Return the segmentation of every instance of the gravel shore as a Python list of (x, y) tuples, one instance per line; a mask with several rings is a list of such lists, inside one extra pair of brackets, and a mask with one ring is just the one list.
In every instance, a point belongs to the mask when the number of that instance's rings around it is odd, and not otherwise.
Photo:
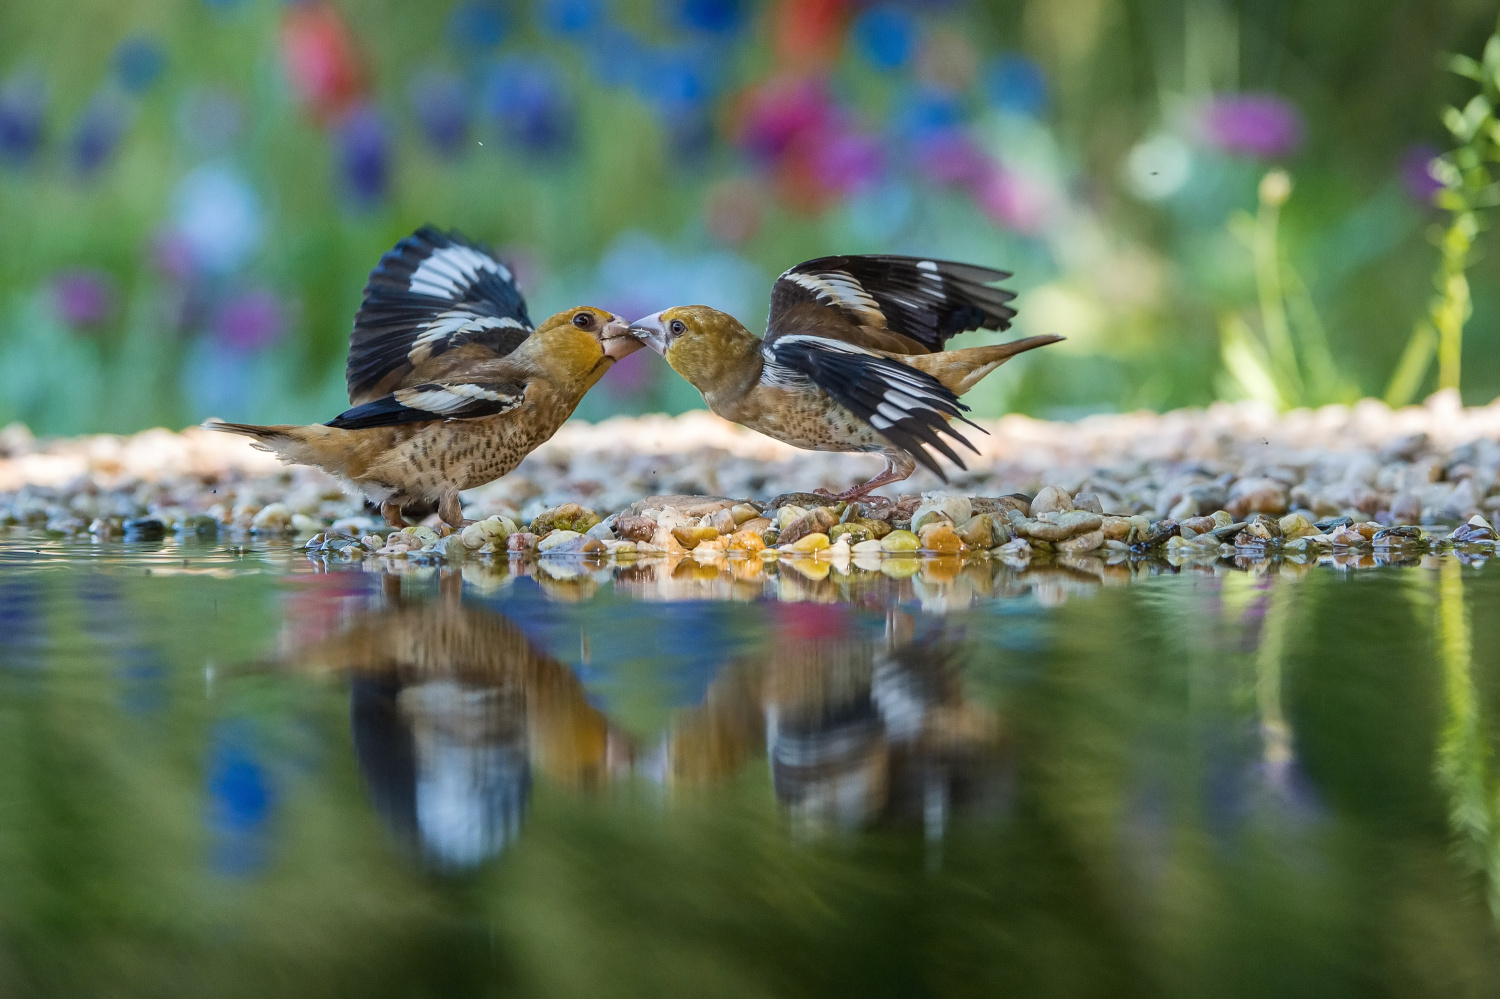
[[(1487, 541), (1479, 524), (1500, 510), (1500, 403), (1464, 409), (1453, 394), (1438, 394), (1422, 405), (1394, 411), (1376, 401), (1278, 415), (1254, 403), (1220, 404), (1202, 410), (1104, 415), (1054, 423), (1017, 416), (982, 422), (988, 436), (974, 435), (981, 453), (945, 485), (925, 471), (873, 504), (829, 508), (808, 490), (845, 488), (879, 469), (878, 456), (801, 452), (702, 412), (570, 424), (505, 478), (464, 495), (465, 515), (493, 526), (471, 549), (528, 551), (573, 543), (557, 554), (598, 554), (588, 542), (546, 537), (553, 530), (617, 546), (635, 538), (640, 553), (710, 542), (724, 550), (748, 525), (772, 548), (815, 534), (851, 547), (881, 541), (886, 530), (861, 518), (901, 529), (952, 527), (962, 551), (1090, 553), (1223, 545), (1281, 547), (1305, 537), (1321, 543), (1376, 543), (1379, 528), (1423, 524), (1427, 531), (1382, 533), (1389, 545), (1425, 542), (1479, 517), (1460, 540)], [(317, 469), (283, 466), (239, 439), (195, 429), (42, 441), (15, 426), (0, 432), (0, 522), (63, 533), (102, 536), (237, 532), (364, 537), (366, 551), (386, 534), (358, 501)], [(641, 499), (666, 495), (754, 502), (685, 512), (664, 501), (642, 508)], [(576, 503), (603, 527), (550, 513)], [(918, 516), (924, 491), (938, 507), (950, 500), (962, 506)], [(953, 544), (942, 534), (937, 550), (920, 537), (913, 550), (946, 552)], [(432, 550), (432, 538), (395, 542), (395, 547)], [(620, 517), (652, 520), (619, 533)]]

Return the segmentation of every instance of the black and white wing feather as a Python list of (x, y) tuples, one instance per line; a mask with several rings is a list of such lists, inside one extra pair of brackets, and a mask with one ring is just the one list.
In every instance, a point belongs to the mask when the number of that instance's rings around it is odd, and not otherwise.
[(881, 434), (946, 481), (946, 476), (939, 465), (921, 446), (927, 444), (962, 468), (967, 468), (942, 434), (978, 453), (977, 449), (951, 426), (950, 419), (958, 419), (975, 426), (962, 415), (967, 409), (953, 393), (928, 373), (879, 353), (843, 341), (803, 335), (787, 335), (767, 342), (762, 350), (765, 363), (763, 378), (769, 383), (795, 386), (810, 381)]
[(330, 427), (351, 430), (427, 421), (469, 419), (498, 415), (519, 406), (524, 399), (525, 385), (512, 382), (450, 382), (425, 383), (399, 389), (394, 392), (350, 409), (326, 424)]
[(948, 339), (959, 333), (979, 328), (1005, 330), (1016, 313), (1008, 304), (1015, 296), (1012, 292), (991, 285), (1012, 276), (1007, 272), (964, 263), (894, 255), (825, 256), (799, 264), (780, 275), (773, 287), (767, 339), (810, 332), (807, 305), (814, 304), (834, 310), (845, 323), (907, 337), (927, 351), (940, 351)]
[(425, 225), (385, 254), (370, 275), (351, 336), (346, 378), (351, 403), (366, 403), (387, 392), (422, 361), (465, 344), (480, 344), (499, 357), (512, 352), (534, 329), (511, 271), (483, 246), (454, 233), (445, 233)]

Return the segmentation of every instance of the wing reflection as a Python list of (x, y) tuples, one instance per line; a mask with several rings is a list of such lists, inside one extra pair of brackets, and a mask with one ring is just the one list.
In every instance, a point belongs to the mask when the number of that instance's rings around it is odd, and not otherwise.
[(443, 869), (469, 869), (500, 853), (519, 834), (535, 770), (550, 781), (576, 785), (597, 784), (630, 759), (629, 744), (586, 699), (583, 685), (568, 667), (536, 649), (512, 621), (492, 610), (461, 602), (452, 593), (439, 601), (403, 603), (354, 616), (339, 634), (303, 649), (297, 658), (351, 675), (351, 727), (357, 763), (375, 808), (389, 828), (428, 865)]

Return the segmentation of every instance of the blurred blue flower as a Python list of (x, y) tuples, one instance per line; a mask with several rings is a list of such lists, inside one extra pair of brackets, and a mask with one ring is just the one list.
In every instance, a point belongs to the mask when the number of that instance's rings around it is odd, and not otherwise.
[(218, 154), (227, 151), (239, 137), (243, 130), (245, 115), (241, 101), (231, 92), (218, 89), (195, 89), (185, 96), (177, 111), (176, 122), (180, 135), (192, 147), (201, 153)]
[(46, 101), (46, 89), (41, 77), (33, 72), (21, 71), (11, 77), (0, 90), (0, 163), (25, 164), (34, 157), (42, 142)]
[(173, 213), (175, 228), (185, 242), (197, 268), (211, 273), (226, 274), (236, 270), (250, 259), (260, 246), (263, 224), (259, 199), (252, 188), (233, 168), (212, 162), (196, 169), (180, 181), (173, 195)]
[(114, 315), (117, 296), (114, 280), (108, 273), (95, 269), (78, 268), (62, 271), (51, 280), (50, 295), (53, 307), (59, 319), (74, 330), (83, 330), (104, 325)]
[(380, 115), (372, 105), (362, 104), (352, 109), (339, 125), (337, 139), (339, 165), (345, 187), (357, 203), (369, 205), (381, 200), (387, 192), (390, 178), (390, 142), (386, 126)]
[(105, 165), (117, 147), (129, 124), (131, 116), (131, 108), (113, 90), (101, 90), (90, 100), (75, 122), (69, 141), (69, 151), (74, 166), (82, 174), (92, 174)]
[(855, 191), (845, 204), (845, 216), (850, 233), (861, 240), (876, 244), (887, 243), (894, 239), (913, 217), (916, 201), (914, 191), (909, 183), (892, 178)]
[(165, 66), (166, 58), (164, 50), (155, 39), (144, 35), (136, 35), (125, 39), (116, 47), (113, 58), (115, 74), (121, 86), (129, 93), (142, 93), (157, 80)]
[(587, 33), (598, 25), (605, 14), (603, 0), (540, 0), (535, 9), (536, 20), (539, 27), (546, 34), (564, 37), (574, 37)]
[(1036, 62), (1025, 56), (1017, 54), (999, 56), (989, 64), (984, 73), (983, 88), (988, 101), (999, 110), (1015, 114), (1035, 117), (1044, 112), (1048, 102), (1048, 88), (1044, 71)]
[(710, 101), (716, 88), (718, 55), (706, 48), (676, 47), (652, 52), (639, 59), (635, 77), (635, 89), (641, 98), (667, 115), (695, 112)]
[(275, 292), (262, 288), (256, 288), (232, 296), (222, 303), (213, 319), (213, 332), (221, 344), (235, 351), (246, 352), (263, 349), (278, 340), (286, 330), (286, 310)]
[(1431, 206), (1435, 195), (1443, 188), (1443, 184), (1435, 177), (1431, 169), (1432, 161), (1440, 155), (1439, 150), (1429, 143), (1421, 143), (1410, 147), (1403, 153), (1400, 169), (1400, 176), (1404, 189), (1412, 199), (1426, 206)]
[(602, 27), (593, 34), (589, 43), (590, 52), (587, 61), (590, 70), (602, 85), (615, 86), (638, 81), (645, 50), (643, 43), (627, 29), (613, 24)]
[(1200, 123), (1201, 136), (1208, 145), (1225, 153), (1264, 159), (1275, 159), (1289, 155), (1300, 147), (1304, 132), (1301, 115), (1295, 107), (1283, 98), (1273, 94), (1238, 94), (1215, 97), (1204, 107)]
[(948, 92), (927, 88), (919, 88), (904, 95), (898, 102), (892, 114), (892, 125), (897, 135), (908, 142), (919, 143), (945, 135), (958, 129), (965, 123), (962, 109), (956, 97)]
[(466, 148), (469, 132), (468, 103), (462, 80), (454, 74), (442, 70), (430, 69), (418, 75), (411, 84), (410, 93), (411, 106), (423, 135), (430, 146), (443, 155), (453, 155)]
[(672, 21), (684, 28), (715, 34), (726, 34), (736, 31), (745, 20), (745, 4), (738, 0), (667, 0)]
[(682, 113), (667, 117), (668, 143), (672, 164), (678, 167), (698, 166), (705, 162), (713, 150), (716, 134), (713, 122), (706, 113)]
[(860, 53), (870, 62), (881, 69), (895, 69), (905, 65), (910, 61), (916, 46), (918, 27), (914, 18), (908, 10), (892, 4), (881, 4), (867, 9), (856, 18), (852, 26), (851, 34)]
[(547, 59), (511, 55), (495, 65), (485, 85), (485, 107), (498, 126), (503, 140), (533, 154), (554, 154), (567, 147), (573, 138), (575, 123), (575, 108), (557, 66)]
[(487, 0), (465, 0), (452, 9), (448, 19), (447, 34), (451, 44), (461, 50), (484, 51), (498, 46), (505, 36), (507, 29), (505, 13), (498, 4)]

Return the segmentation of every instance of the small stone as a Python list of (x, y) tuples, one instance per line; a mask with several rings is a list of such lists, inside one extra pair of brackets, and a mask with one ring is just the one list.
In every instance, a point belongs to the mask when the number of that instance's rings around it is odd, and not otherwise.
[(735, 524), (742, 528), (747, 522), (761, 517), (762, 513), (756, 506), (746, 503), (739, 503), (731, 507), (729, 512)]
[(879, 554), (885, 551), (880, 539), (869, 539), (852, 544), (852, 553), (859, 555)]
[(918, 531), (922, 550), (939, 554), (959, 554), (966, 548), (963, 541), (948, 523), (928, 523)]
[(900, 555), (881, 559), (880, 572), (889, 577), (896, 579), (906, 579), (916, 575), (921, 569), (921, 560), (910, 555)]
[(554, 530), (564, 530), (581, 534), (601, 521), (597, 513), (576, 503), (568, 503), (546, 510), (534, 517), (529, 528), (530, 532), (543, 537)]
[(601, 522), (588, 529), (585, 533), (587, 537), (592, 537), (606, 544), (618, 540), (614, 532), (607, 522)]
[(853, 544), (868, 540), (871, 533), (863, 527), (856, 524), (846, 522), (835, 525), (828, 533), (831, 540), (836, 543), (842, 539), (847, 538), (851, 539), (848, 543)]
[(1036, 519), (1025, 522), (1019, 529), (1020, 533), (1032, 539), (1051, 542), (1058, 541), (1102, 528), (1103, 519), (1100, 515), (1082, 511), (1068, 511), (1060, 513), (1045, 513), (1038, 515)]
[(739, 529), (742, 531), (750, 531), (762, 535), (772, 526), (772, 522), (768, 518), (762, 517), (756, 517), (741, 524)]
[[(106, 538), (121, 534), (123, 530), (123, 521), (116, 517), (101, 517), (94, 520), (90, 523), (88, 529), (90, 533), (97, 537)], [(213, 531), (217, 531), (217, 523), (215, 522)]]
[(1101, 520), (1101, 529), (1106, 539), (1123, 542), (1128, 538), (1131, 526), (1130, 518), (1115, 516), (1103, 516)]
[(1493, 526), (1481, 516), (1476, 514), (1453, 531), (1450, 539), (1456, 544), (1467, 544), (1487, 542), (1494, 543), (1497, 539), (1497, 533)]
[(728, 541), (728, 550), (752, 553), (760, 551), (766, 547), (760, 533), (754, 530), (742, 529), (729, 536)]
[(803, 536), (791, 543), (789, 547), (791, 551), (799, 553), (812, 553), (830, 548), (831, 542), (827, 535), (820, 532), (814, 532)]
[[(598, 539), (572, 531), (555, 531), (538, 544), (539, 553), (548, 556), (560, 556), (571, 555), (594, 556), (606, 554), (606, 545)], [(546, 547), (551, 542), (563, 535), (568, 536)]]
[(691, 550), (697, 547), (701, 542), (718, 538), (720, 533), (716, 528), (697, 525), (689, 525), (671, 529), (672, 536), (687, 550)]
[(553, 530), (540, 539), (537, 545), (537, 550), (543, 553), (584, 535), (579, 532), (568, 530)]
[(704, 525), (713, 527), (719, 535), (733, 534), (737, 526), (729, 507), (718, 511), (704, 518)]
[(160, 520), (153, 517), (139, 517), (124, 520), (122, 524), (123, 533), (126, 540), (158, 540), (165, 537), (165, 526)]
[(1105, 540), (1104, 532), (1097, 529), (1054, 543), (1058, 551), (1073, 554), (1080, 554), (1096, 550), (1102, 546)]
[(312, 534), (324, 530), (323, 522), (300, 513), (294, 513), (291, 518), (291, 527), (294, 533), (301, 535)]
[(1218, 524), (1212, 516), (1195, 516), (1179, 522), (1185, 538), (1190, 530), (1195, 535), (1205, 534), (1221, 526), (1228, 526)]
[(292, 513), (285, 503), (270, 503), (253, 515), (250, 522), (252, 530), (256, 533), (286, 533), (292, 529)]
[(1015, 511), (1028, 518), (1031, 516), (1030, 500), (1021, 493), (997, 497), (971, 497), (971, 506), (973, 514), (988, 513), (1003, 516), (1010, 511)]
[(1365, 545), (1368, 539), (1354, 527), (1350, 525), (1339, 528), (1328, 535), (1330, 543), (1336, 547), (1357, 547)]
[(1232, 487), (1226, 509), (1232, 515), (1242, 518), (1255, 511), (1279, 517), (1288, 511), (1289, 499), (1286, 487), (1278, 480), (1261, 477), (1240, 480)]
[(1294, 539), (1312, 536), (1319, 532), (1310, 519), (1301, 513), (1293, 513), (1282, 517), (1278, 523), (1282, 536), (1288, 539)]
[(1066, 491), (1059, 487), (1050, 485), (1042, 488), (1030, 502), (1031, 517), (1035, 518), (1044, 513), (1058, 513), (1070, 511), (1075, 508), (1072, 498)]
[(894, 530), (879, 541), (883, 551), (890, 552), (915, 552), (921, 548), (921, 540), (913, 533), (906, 530)]
[(939, 491), (931, 491), (923, 494), (921, 503), (913, 513), (910, 520), (911, 530), (918, 532), (927, 522), (942, 521), (951, 524), (963, 524), (972, 516), (971, 503), (967, 497)]
[(1025, 562), (1030, 560), (1033, 552), (1032, 547), (1025, 538), (1017, 538), (995, 549), (992, 552), (1008, 563)]
[(1410, 547), (1421, 543), (1424, 539), (1423, 531), (1418, 527), (1410, 525), (1399, 525), (1385, 528), (1375, 533), (1371, 540), (1374, 547), (1383, 549), (1400, 548)]
[(777, 508), (774, 518), (775, 525), (779, 530), (783, 530), (794, 521), (808, 513), (808, 508), (791, 504), (786, 504)]
[(832, 510), (826, 507), (819, 507), (808, 511), (801, 516), (782, 526), (778, 544), (794, 543), (801, 538), (812, 533), (826, 533), (834, 527), (839, 520)]
[(536, 550), (539, 540), (535, 533), (518, 531), (509, 535), (506, 541), (507, 551), (521, 553), (529, 553)]
[(386, 539), (379, 535), (372, 534), (361, 537), (360, 542), (363, 547), (371, 551), (378, 551), (385, 547)]
[(461, 534), (456, 533), (443, 538), (434, 546), (433, 550), (439, 552), (446, 558), (450, 560), (460, 560), (468, 558), (473, 552), (464, 544)]
[(431, 528), (424, 525), (417, 525), (402, 529), (402, 533), (417, 539), (421, 548), (430, 548), (436, 545), (440, 539), (440, 535)]
[(651, 540), (656, 533), (658, 525), (656, 520), (647, 516), (623, 514), (615, 518), (615, 533), (621, 538), (638, 542)]
[(957, 535), (968, 548), (989, 549), (1000, 543), (996, 538), (993, 517), (989, 514), (980, 514), (972, 517), (957, 530)]
[(1220, 529), (1232, 526), (1236, 521), (1234, 517), (1226, 510), (1219, 509), (1212, 514), (1212, 518), (1216, 526), (1215, 529)]
[(1079, 492), (1072, 497), (1073, 508), (1077, 510), (1095, 513), (1103, 515), (1104, 511), (1101, 499), (1095, 492)]
[(617, 557), (637, 554), (638, 550), (638, 546), (636, 542), (625, 540), (617, 540), (613, 541), (605, 541), (604, 545), (607, 553)]

